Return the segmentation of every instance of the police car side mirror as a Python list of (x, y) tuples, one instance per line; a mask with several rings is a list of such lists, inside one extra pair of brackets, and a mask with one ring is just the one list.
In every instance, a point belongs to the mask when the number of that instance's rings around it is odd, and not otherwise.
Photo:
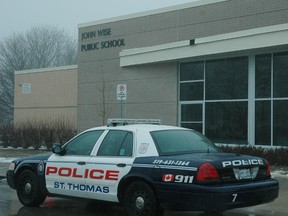
[(53, 143), (52, 151), (53, 153), (61, 155), (63, 151), (62, 146), (61, 148), (61, 144), (57, 143), (55, 143), (54, 145)]

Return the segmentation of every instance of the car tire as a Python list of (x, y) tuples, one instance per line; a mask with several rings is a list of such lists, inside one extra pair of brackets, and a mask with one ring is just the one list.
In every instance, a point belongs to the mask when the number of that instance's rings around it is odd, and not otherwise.
[(126, 191), (124, 204), (125, 206), (125, 210), (128, 216), (159, 216), (163, 215), (163, 209), (159, 204), (155, 196), (155, 194), (151, 187), (145, 183), (140, 181), (136, 181), (136, 182), (131, 183), (128, 187)]
[(20, 173), (20, 174), (18, 178), (16, 187), (18, 199), (24, 206), (28, 206), (33, 207), (38, 206), (44, 202), (46, 197), (46, 196), (40, 189), (38, 180), (35, 174), (30, 170), (25, 170)]

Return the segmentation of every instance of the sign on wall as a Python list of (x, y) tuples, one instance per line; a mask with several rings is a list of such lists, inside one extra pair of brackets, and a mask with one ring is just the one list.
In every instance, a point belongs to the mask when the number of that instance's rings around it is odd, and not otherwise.
[(22, 94), (31, 94), (31, 83), (24, 83), (21, 85), (22, 89)]
[[(84, 44), (81, 45), (81, 52), (91, 51), (100, 50), (111, 48), (120, 47), (125, 46), (125, 42), (124, 38), (120, 38), (106, 39), (104, 38), (113, 36), (112, 33), (112, 29), (110, 28), (103, 28), (105, 29), (91, 30), (93, 31), (83, 32), (81, 35), (81, 43), (84, 43)], [(86, 42), (84, 41), (89, 41), (89, 43), (85, 43)], [(91, 41), (92, 40), (95, 42), (91, 43)]]
[(118, 84), (117, 87), (117, 100), (122, 100), (120, 101), (125, 100), (127, 99), (127, 89), (126, 84)]

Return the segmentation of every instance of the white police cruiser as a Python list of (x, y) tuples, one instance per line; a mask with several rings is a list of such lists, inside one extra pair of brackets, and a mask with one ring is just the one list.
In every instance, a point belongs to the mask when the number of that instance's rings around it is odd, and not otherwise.
[(7, 174), (7, 180), (10, 187), (17, 190), (17, 194), (21, 203), (26, 206), (37, 206), (44, 202), (47, 195), (52, 196), (78, 197), (119, 203), (124, 205), (128, 215), (162, 215), (163, 209), (187, 211), (224, 211), (228, 209), (255, 205), (270, 202), (278, 197), (279, 183), (270, 177), (270, 164), (264, 159), (252, 156), (223, 153), (210, 141), (202, 135), (192, 130), (178, 127), (154, 125), (160, 121), (154, 120), (147, 120), (111, 119), (108, 126), (92, 128), (81, 133), (62, 146), (55, 144), (51, 154), (33, 156), (12, 161)]

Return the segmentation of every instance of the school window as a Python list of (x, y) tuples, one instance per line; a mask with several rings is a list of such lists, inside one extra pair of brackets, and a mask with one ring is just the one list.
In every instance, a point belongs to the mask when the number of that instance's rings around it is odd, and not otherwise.
[(179, 112), (180, 126), (190, 128), (199, 131), (217, 143), (236, 144), (249, 144), (279, 146), (288, 146), (288, 129), (287, 125), (288, 119), (288, 86), (288, 52), (281, 52), (247, 56), (218, 59), (184, 63), (180, 63), (179, 94)]

